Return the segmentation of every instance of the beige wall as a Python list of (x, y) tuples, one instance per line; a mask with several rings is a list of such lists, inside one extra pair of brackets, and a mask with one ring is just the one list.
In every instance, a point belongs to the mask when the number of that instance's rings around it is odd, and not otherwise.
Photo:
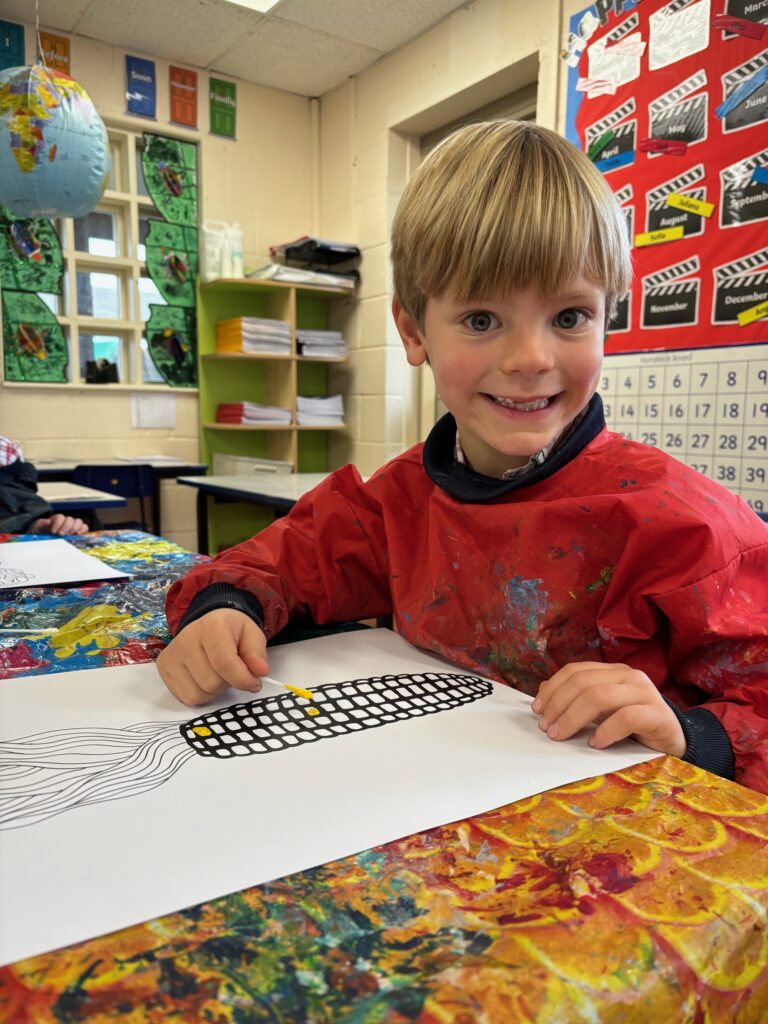
[[(237, 143), (208, 135), (207, 73), (199, 72), (202, 217), (241, 223), (247, 265), (265, 263), (269, 244), (312, 231), (326, 237), (356, 242), (363, 249), (362, 283), (354, 316), (343, 324), (352, 350), (350, 363), (335, 372), (333, 383), (346, 394), (350, 431), (332, 438), (333, 463), (355, 461), (366, 474), (419, 438), (420, 372), (407, 367), (389, 312), (388, 231), (398, 198), (417, 158), (420, 136), (505, 94), (538, 77), (537, 120), (544, 125), (562, 128), (565, 68), (558, 57), (567, 15), (585, 6), (582, 0), (476, 0), (320, 101), (319, 129), (309, 100), (238, 81)], [(86, 457), (162, 452), (192, 459), (198, 455), (196, 395), (176, 395), (177, 423), (175, 430), (131, 430), (129, 394), (7, 387), (0, 390), (0, 431), (25, 440), (31, 458), (46, 454)], [(168, 124), (167, 63), (157, 60), (158, 122), (124, 117), (124, 50), (72, 36), (72, 72), (90, 92), (104, 117), (159, 130)], [(194, 493), (177, 487), (166, 503), (173, 517), (165, 533), (193, 547)]]
[(320, 234), (357, 241), (363, 251), (363, 281), (358, 308), (350, 326), (351, 364), (341, 377), (347, 389), (350, 433), (334, 440), (334, 455), (339, 461), (354, 460), (365, 474), (419, 438), (420, 372), (407, 366), (389, 314), (388, 230), (399, 196), (418, 155), (418, 137), (536, 79), (538, 67), (537, 121), (551, 127), (559, 126), (560, 0), (477, 0), (321, 100), (320, 137)]
[[(313, 142), (311, 105), (308, 99), (238, 81), (237, 142), (208, 135), (208, 73), (199, 70), (199, 135), (201, 163), (201, 217), (239, 223), (243, 227), (245, 263), (253, 268), (268, 261), (268, 245), (306, 233), (316, 216), (313, 207)], [(131, 392), (97, 387), (41, 387), (18, 385), (0, 388), (0, 433), (22, 440), (29, 460), (51, 455), (77, 459), (111, 458), (118, 454), (167, 454), (194, 461), (199, 458), (197, 393), (175, 392), (176, 424), (174, 429), (131, 429)], [(168, 62), (156, 59), (158, 121), (125, 116), (125, 50), (77, 36), (71, 36), (72, 73), (90, 93), (104, 120), (136, 131), (169, 129)], [(187, 547), (196, 547), (194, 490), (163, 482), (163, 533)], [(33, 26), (26, 25), (27, 59), (32, 62)]]

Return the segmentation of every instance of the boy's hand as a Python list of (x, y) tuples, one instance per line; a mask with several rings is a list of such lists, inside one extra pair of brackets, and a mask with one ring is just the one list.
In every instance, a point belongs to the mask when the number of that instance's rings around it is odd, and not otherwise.
[(631, 736), (650, 749), (680, 757), (686, 753), (686, 743), (681, 725), (647, 674), (626, 665), (597, 662), (577, 662), (566, 665), (541, 685), (531, 709), (540, 716), (539, 727), (553, 740), (567, 740), (590, 722), (599, 722), (598, 727), (589, 741), (590, 746), (603, 749), (620, 740)]
[(30, 532), (34, 534), (48, 534), (60, 536), (69, 535), (81, 535), (87, 533), (89, 528), (85, 522), (78, 518), (57, 513), (48, 518), (41, 518), (35, 521), (30, 528)]
[(161, 677), (172, 694), (183, 703), (192, 706), (207, 703), (230, 686), (255, 693), (261, 689), (261, 677), (269, 672), (264, 633), (248, 615), (234, 609), (222, 608), (209, 612), (185, 627), (158, 656), (157, 667)]

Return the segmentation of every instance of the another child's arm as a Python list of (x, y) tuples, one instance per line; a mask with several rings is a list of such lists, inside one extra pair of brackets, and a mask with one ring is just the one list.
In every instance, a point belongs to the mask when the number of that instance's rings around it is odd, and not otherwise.
[(172, 694), (186, 705), (198, 705), (208, 702), (229, 687), (252, 692), (261, 690), (261, 677), (267, 674), (269, 669), (266, 653), (266, 638), (256, 622), (243, 612), (230, 608), (219, 608), (189, 623), (160, 654), (156, 664), (161, 677)]
[(591, 746), (603, 748), (631, 736), (651, 749), (683, 758), (687, 746), (684, 733), (676, 715), (649, 677), (643, 672), (626, 665), (600, 662), (577, 662), (566, 665), (541, 685), (531, 709), (540, 716), (538, 725), (551, 739), (566, 740), (592, 722), (600, 723), (589, 741)]
[(29, 528), (29, 532), (33, 534), (48, 534), (60, 536), (73, 535), (81, 535), (87, 533), (89, 529), (88, 525), (81, 519), (65, 515), (61, 513), (55, 513), (49, 517), (39, 518), (33, 522)]

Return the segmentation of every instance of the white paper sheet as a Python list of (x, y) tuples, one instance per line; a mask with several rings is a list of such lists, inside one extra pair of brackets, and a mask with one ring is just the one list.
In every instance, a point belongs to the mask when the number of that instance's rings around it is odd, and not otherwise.
[(710, 20), (710, 0), (699, 0), (681, 8), (674, 1), (650, 15), (649, 67), (651, 71), (660, 69), (707, 48), (709, 40)]
[[(0, 963), (6, 963), (132, 924), (366, 849), (412, 833), (485, 811), (561, 784), (623, 768), (658, 755), (631, 741), (602, 752), (589, 748), (586, 734), (560, 745), (549, 740), (538, 729), (528, 696), (492, 683), (489, 695), (453, 709), (269, 753), (220, 760), (191, 752), (177, 728), (169, 727), (181, 760), (174, 775), (147, 792), (66, 810), (33, 824), (0, 830)], [(235, 691), (206, 708), (184, 709), (167, 693), (152, 664), (17, 679), (0, 684), (0, 764), (19, 761), (7, 742), (23, 740), (19, 749), (31, 750), (30, 734), (106, 727), (123, 728), (140, 723), (183, 723), (253, 697)], [(385, 629), (324, 637), (270, 650), (273, 676), (306, 687), (392, 673), (433, 671), (467, 673), (413, 647)], [(259, 701), (285, 696), (287, 691), (268, 685)]]
[(16, 542), (0, 544), (0, 590), (29, 586), (44, 586), (119, 578), (126, 578), (129, 574), (120, 571), (77, 548), (63, 538), (42, 541)]

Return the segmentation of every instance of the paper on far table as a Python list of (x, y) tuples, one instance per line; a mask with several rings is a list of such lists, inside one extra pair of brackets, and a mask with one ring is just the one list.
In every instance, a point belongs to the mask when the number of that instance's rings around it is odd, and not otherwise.
[[(540, 733), (528, 697), (505, 686), (473, 678), (487, 695), (451, 709), (265, 753), (223, 759), (197, 755), (178, 727), (212, 711), (249, 701), (248, 716), (265, 715), (276, 700), (307, 704), (269, 683), (259, 697), (232, 691), (206, 708), (186, 709), (167, 693), (153, 665), (133, 665), (17, 679), (0, 685), (0, 784), (4, 765), (9, 786), (19, 784), (19, 752), (27, 749), (30, 767), (39, 753), (29, 735), (55, 729), (54, 743), (70, 768), (85, 743), (76, 730), (93, 730), (90, 751), (105, 760), (137, 734), (139, 723), (151, 723), (139, 738), (151, 756), (127, 755), (142, 767), (140, 777), (117, 768), (114, 785), (102, 771), (98, 802), (68, 809), (37, 821), (22, 820), (19, 800), (10, 811), (0, 803), (0, 963), (7, 963), (302, 870), (435, 826), (473, 815), (569, 782), (623, 768), (659, 755), (629, 741), (599, 752), (588, 747), (586, 734), (558, 745)], [(413, 647), (386, 629), (327, 636), (269, 650), (274, 678), (311, 688), (389, 674), (468, 673)], [(154, 787), (130, 794), (144, 782)], [(440, 693), (451, 692), (452, 684), (442, 683)]]
[(29, 586), (43, 586), (120, 578), (124, 578), (129, 575), (82, 551), (62, 538), (49, 540), (0, 544), (0, 590)]

